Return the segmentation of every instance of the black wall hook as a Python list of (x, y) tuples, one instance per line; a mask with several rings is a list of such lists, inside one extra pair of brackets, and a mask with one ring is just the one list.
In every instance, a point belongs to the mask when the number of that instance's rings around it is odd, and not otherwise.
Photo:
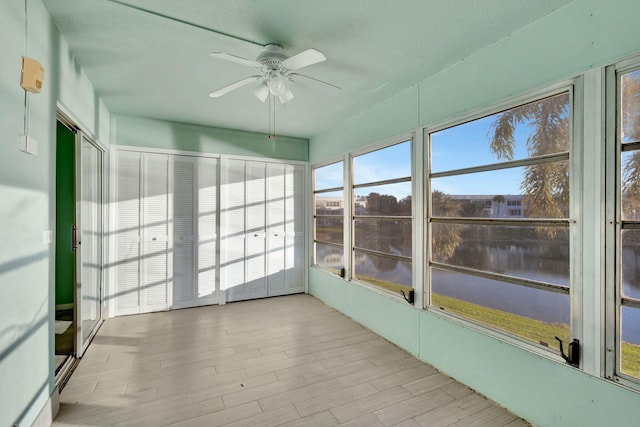
[(560, 338), (556, 336), (555, 339), (558, 340), (560, 348), (560, 352), (563, 359), (570, 365), (575, 367), (579, 367), (580, 355), (580, 347), (578, 339), (574, 339), (570, 342), (568, 346), (568, 350), (567, 354), (564, 353), (563, 342)]
[(403, 290), (399, 291), (401, 292), (404, 298), (408, 303), (413, 305), (414, 303), (415, 298), (415, 294), (414, 290), (410, 290), (407, 296)]

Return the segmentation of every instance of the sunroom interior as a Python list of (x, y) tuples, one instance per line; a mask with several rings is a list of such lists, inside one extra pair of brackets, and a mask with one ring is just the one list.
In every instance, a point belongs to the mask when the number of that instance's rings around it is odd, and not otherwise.
[[(2, 58), (0, 72), (1, 189), (0, 228), (0, 383), (0, 425), (50, 425), (58, 412), (63, 389), (86, 354), (102, 332), (156, 312), (176, 312), (181, 322), (197, 321), (199, 313), (267, 298), (280, 306), (246, 305), (276, 316), (304, 306), (310, 318), (345, 316), (364, 329), (535, 425), (635, 425), (640, 414), (640, 289), (638, 255), (640, 168), (640, 3), (630, 0), (461, 1), (279, 1), (7, 0), (0, 5)], [(265, 50), (282, 48), (284, 93), (256, 61)], [(35, 86), (24, 82), (29, 58), (41, 65), (44, 75)], [(307, 51), (316, 59), (299, 72), (290, 58)], [(407, 425), (430, 425), (427, 414), (401, 419)], [(256, 329), (242, 333), (260, 335), (259, 315), (246, 309)], [(378, 425), (392, 425), (399, 418), (377, 418)], [(303, 414), (297, 405), (293, 423)]]

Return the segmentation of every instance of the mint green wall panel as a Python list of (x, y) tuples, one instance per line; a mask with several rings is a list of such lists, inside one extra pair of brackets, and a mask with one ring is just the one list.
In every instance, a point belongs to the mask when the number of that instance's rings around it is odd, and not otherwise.
[(403, 301), (394, 300), (354, 284), (346, 282), (334, 274), (315, 268), (310, 268), (310, 293), (373, 331), (383, 337), (416, 356), (419, 350), (417, 337), (419, 333), (418, 311)]
[(420, 317), (420, 357), (443, 371), (537, 425), (544, 426), (635, 426), (640, 413), (638, 393), (585, 373), (579, 370), (524, 350), (495, 338), (487, 336), (424, 311)]
[(210, 153), (276, 158), (290, 160), (308, 161), (308, 140), (283, 136), (279, 136), (275, 139), (268, 139), (266, 135), (225, 129), (214, 128), (133, 117), (116, 116), (115, 121), (115, 143), (121, 145), (191, 151)]
[(418, 100), (418, 85), (403, 91), (390, 99), (341, 123), (336, 123), (336, 126), (313, 138), (309, 146), (309, 159), (312, 164), (330, 157), (336, 156), (365, 145), (383, 140), (401, 134), (409, 132), (416, 128), (418, 124), (417, 104)]
[(38, 141), (38, 154), (34, 156), (18, 151), (18, 136), (24, 132), (24, 92), (20, 86), (21, 57), (25, 54), (25, 0), (3, 0), (0, 4), (0, 121), (0, 243), (0, 384), (0, 425), (31, 425), (54, 390), (53, 350), (55, 289), (54, 244), (44, 244), (43, 235), (46, 230), (55, 230), (55, 183), (56, 103), (60, 100), (73, 113), (84, 118), (85, 111), (97, 105), (102, 114), (89, 114), (83, 123), (94, 134), (98, 134), (97, 129), (107, 132), (109, 128), (108, 114), (97, 97), (81, 68), (74, 62), (64, 40), (60, 36), (52, 23), (48, 12), (40, 0), (27, 1), (29, 24), (28, 38), (29, 46), (28, 55), (42, 63), (45, 68), (45, 78), (42, 93), (30, 96), (30, 135)]
[(521, 29), (438, 73), (420, 82), (420, 125), (429, 125), (453, 118), (463, 113), (579, 74), (592, 67), (604, 65), (640, 51), (640, 28), (635, 21), (640, 14), (640, 3), (632, 0), (575, 0), (566, 6)]
[[(53, 388), (52, 355), (52, 319), (53, 299), (51, 273), (53, 269), (53, 246), (43, 244), (43, 231), (52, 229), (54, 184), (55, 122), (55, 99), (50, 85), (45, 84), (43, 93), (31, 97), (31, 134), (39, 143), (37, 156), (26, 155), (18, 150), (18, 136), (23, 133), (24, 105), (24, 92), (20, 86), (21, 55), (25, 55), (24, 0), (8, 0), (0, 3), (0, 49), (2, 56), (0, 71), (0, 213), (0, 380), (0, 425), (13, 425), (15, 421), (25, 420), (30, 424), (45, 402)], [(30, 26), (38, 29), (29, 34), (29, 56), (36, 58), (49, 69), (56, 67), (51, 60), (49, 34), (53, 29), (43, 6), (38, 2), (29, 2)]]

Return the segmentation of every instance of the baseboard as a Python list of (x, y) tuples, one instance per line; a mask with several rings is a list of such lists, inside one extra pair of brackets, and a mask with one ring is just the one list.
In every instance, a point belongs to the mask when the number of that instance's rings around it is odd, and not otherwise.
[(74, 304), (73, 303), (70, 303), (66, 304), (57, 304), (55, 307), (56, 311), (72, 309), (74, 308)]
[(33, 423), (31, 427), (50, 427), (59, 410), (60, 404), (58, 387), (56, 386), (53, 391), (53, 392), (36, 418)]

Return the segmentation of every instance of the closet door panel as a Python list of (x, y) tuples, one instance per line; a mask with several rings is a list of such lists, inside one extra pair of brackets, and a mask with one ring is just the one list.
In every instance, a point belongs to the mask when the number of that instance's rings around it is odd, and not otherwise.
[(300, 235), (296, 235), (295, 237), (287, 237), (286, 242), (286, 288), (289, 293), (295, 293), (304, 292), (305, 288), (305, 267), (304, 263), (305, 259), (305, 253), (304, 249), (305, 241), (304, 236)]
[(140, 153), (125, 151), (117, 151), (116, 160), (116, 186), (115, 230), (112, 230), (115, 234), (115, 284), (113, 292), (115, 311), (116, 315), (130, 314), (139, 312), (140, 306), (138, 287), (140, 279), (140, 235), (141, 157)]
[(247, 299), (247, 289), (245, 281), (245, 243), (246, 239), (243, 237), (230, 238), (225, 240), (225, 261), (223, 267), (224, 286), (220, 288), (228, 290), (227, 301), (237, 301)]
[(304, 292), (305, 286), (305, 240), (304, 236), (305, 224), (305, 167), (302, 165), (287, 165), (285, 179), (286, 203), (286, 276), (286, 287), (289, 293)]
[(265, 273), (266, 263), (265, 253), (266, 245), (266, 166), (265, 162), (246, 161), (245, 185), (246, 191), (245, 201), (246, 223), (246, 259), (245, 257), (247, 299), (267, 297), (267, 282)]
[(141, 289), (143, 306), (140, 310), (145, 312), (168, 309), (169, 305), (169, 297), (170, 283), (168, 247), (170, 201), (169, 192), (169, 160), (168, 155), (144, 153), (143, 157), (144, 162), (143, 187), (144, 191), (143, 208), (143, 219), (142, 223), (144, 240), (144, 254), (142, 266), (143, 271)]
[(217, 248), (218, 188), (218, 160), (211, 158), (199, 158), (197, 162), (198, 210), (198, 233), (197, 258), (198, 262), (197, 283), (197, 304), (213, 304), (218, 303), (218, 297), (216, 285), (217, 279)]
[(195, 279), (194, 275), (195, 263), (194, 232), (194, 209), (195, 163), (193, 157), (179, 156), (172, 156), (173, 198), (173, 302), (172, 306), (178, 308), (195, 306)]
[(268, 279), (268, 290), (269, 296), (275, 296), (287, 293), (285, 278), (285, 198), (286, 191), (285, 184), (285, 172), (286, 168), (285, 164), (277, 163), (269, 163), (267, 167), (268, 174), (267, 181), (267, 187), (268, 249), (267, 275)]
[(240, 160), (227, 160), (225, 169), (224, 192), (224, 204), (222, 208), (222, 221), (224, 234), (221, 239), (221, 255), (222, 259), (221, 272), (221, 290), (227, 290), (227, 300), (232, 301), (246, 299), (245, 270), (245, 162)]
[(226, 165), (225, 188), (225, 205), (223, 208), (223, 215), (225, 230), (225, 239), (244, 236), (245, 232), (245, 161), (229, 160)]

